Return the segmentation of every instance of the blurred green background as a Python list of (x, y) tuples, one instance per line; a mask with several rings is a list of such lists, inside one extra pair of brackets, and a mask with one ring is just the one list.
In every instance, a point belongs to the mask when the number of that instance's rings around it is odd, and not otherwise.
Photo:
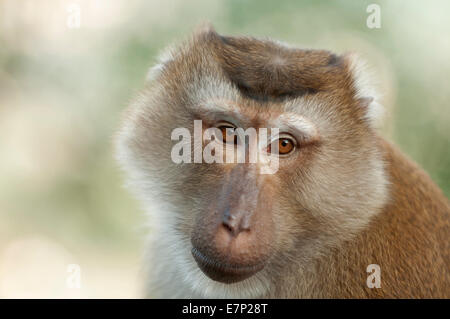
[[(387, 113), (382, 132), (424, 168), (450, 197), (450, 19), (450, 1), (272, 1), (250, 0), (245, 1), (125, 0), (34, 1), (0, 0), (0, 297), (140, 297), (143, 278), (139, 277), (144, 218), (138, 204), (122, 187), (122, 176), (112, 156), (112, 138), (122, 111), (137, 90), (143, 86), (147, 71), (158, 54), (166, 45), (184, 38), (202, 21), (211, 21), (219, 33), (236, 35), (242, 34), (274, 38), (304, 47), (330, 49), (338, 52), (357, 51), (376, 70)], [(366, 26), (367, 6), (375, 2), (381, 7), (381, 29), (371, 29)], [(81, 289), (67, 287), (67, 264), (79, 264), (81, 271)], [(78, 11), (80, 19), (79, 28), (73, 20)]]

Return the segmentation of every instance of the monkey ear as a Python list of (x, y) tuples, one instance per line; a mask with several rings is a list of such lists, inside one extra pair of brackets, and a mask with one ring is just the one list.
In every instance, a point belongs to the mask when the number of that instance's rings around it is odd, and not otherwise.
[(343, 55), (344, 58), (347, 63), (348, 69), (351, 75), (353, 88), (355, 93), (355, 99), (359, 102), (358, 104), (365, 109), (365, 119), (374, 127), (378, 127), (382, 120), (384, 113), (384, 107), (379, 103), (380, 96), (376, 89), (376, 81), (374, 76), (374, 72), (371, 71), (367, 63), (356, 54), (351, 52)]

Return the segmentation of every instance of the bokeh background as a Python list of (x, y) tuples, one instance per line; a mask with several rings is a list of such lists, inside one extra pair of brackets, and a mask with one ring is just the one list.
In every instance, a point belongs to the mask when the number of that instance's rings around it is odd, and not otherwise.
[[(450, 196), (450, 21), (450, 1), (289, 1), (233, 0), (229, 1), (143, 0), (0, 0), (0, 297), (111, 298), (141, 297), (142, 283), (140, 271), (144, 219), (138, 204), (122, 187), (122, 177), (112, 155), (112, 137), (119, 122), (121, 113), (135, 92), (144, 85), (144, 79), (158, 52), (170, 43), (183, 39), (202, 21), (211, 21), (220, 33), (236, 35), (241, 34), (275, 38), (305, 47), (330, 49), (339, 52), (358, 51), (376, 71), (387, 115), (382, 130), (383, 135), (394, 142), (429, 173), (446, 194)], [(366, 24), (369, 3), (378, 3), (381, 9), (381, 28), (369, 29)], [(81, 288), (70, 288), (67, 281), (71, 275), (69, 264), (80, 265)]]

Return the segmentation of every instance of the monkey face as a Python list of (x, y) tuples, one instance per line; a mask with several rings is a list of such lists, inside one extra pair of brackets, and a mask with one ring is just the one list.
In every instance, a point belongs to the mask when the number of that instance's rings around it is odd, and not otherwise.
[[(161, 234), (156, 240), (177, 264), (172, 271), (183, 278), (198, 276), (199, 268), (209, 279), (227, 284), (255, 280), (266, 286), (276, 279), (281, 269), (292, 267), (301, 268), (324, 250), (342, 241), (367, 223), (385, 197), (385, 183), (380, 156), (376, 150), (376, 138), (366, 112), (372, 99), (358, 95), (349, 57), (338, 57), (326, 51), (292, 49), (269, 41), (223, 37), (210, 30), (198, 34), (185, 46), (169, 52), (154, 70), (147, 86), (129, 110), (118, 138), (118, 156), (139, 196), (145, 203), (151, 215), (153, 232)], [(266, 160), (274, 153), (278, 165), (272, 173), (262, 172), (261, 168), (267, 166), (264, 161), (236, 161), (236, 155), (228, 156), (226, 152), (237, 147), (235, 136), (227, 134), (227, 129), (277, 129), (278, 135), (259, 139), (253, 151)], [(206, 134), (210, 128), (216, 128), (216, 133)], [(244, 147), (244, 154), (250, 153), (250, 147)], [(214, 160), (205, 158), (205, 154), (211, 155)]]

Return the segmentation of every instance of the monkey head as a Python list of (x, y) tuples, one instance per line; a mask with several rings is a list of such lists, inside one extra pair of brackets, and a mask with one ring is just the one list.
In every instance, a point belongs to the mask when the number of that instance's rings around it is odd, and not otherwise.
[[(283, 269), (300, 269), (329, 249), (350, 237), (365, 226), (386, 201), (387, 185), (383, 162), (378, 150), (375, 123), (380, 107), (357, 59), (351, 54), (338, 55), (322, 50), (305, 50), (268, 40), (220, 36), (211, 27), (197, 31), (186, 43), (167, 50), (150, 73), (148, 83), (125, 113), (123, 124), (117, 138), (117, 156), (127, 174), (128, 181), (148, 212), (154, 264), (159, 265), (149, 271), (170, 273), (168, 280), (182, 280), (200, 294), (213, 289), (217, 296), (226, 296), (228, 291), (239, 291), (240, 296), (249, 297), (260, 294), (271, 285)], [(262, 174), (260, 162), (207, 162), (195, 155), (203, 155), (202, 148), (206, 148), (205, 133), (211, 127), (224, 134), (208, 141), (224, 149), (236, 148), (236, 138), (226, 132), (240, 128), (276, 128), (279, 134), (255, 152), (271, 154), (270, 145), (276, 145), (277, 170), (271, 174)], [(179, 139), (174, 132), (177, 128), (191, 133), (190, 138)], [(173, 158), (175, 144), (178, 148), (175, 154), (184, 157), (179, 161)]]

